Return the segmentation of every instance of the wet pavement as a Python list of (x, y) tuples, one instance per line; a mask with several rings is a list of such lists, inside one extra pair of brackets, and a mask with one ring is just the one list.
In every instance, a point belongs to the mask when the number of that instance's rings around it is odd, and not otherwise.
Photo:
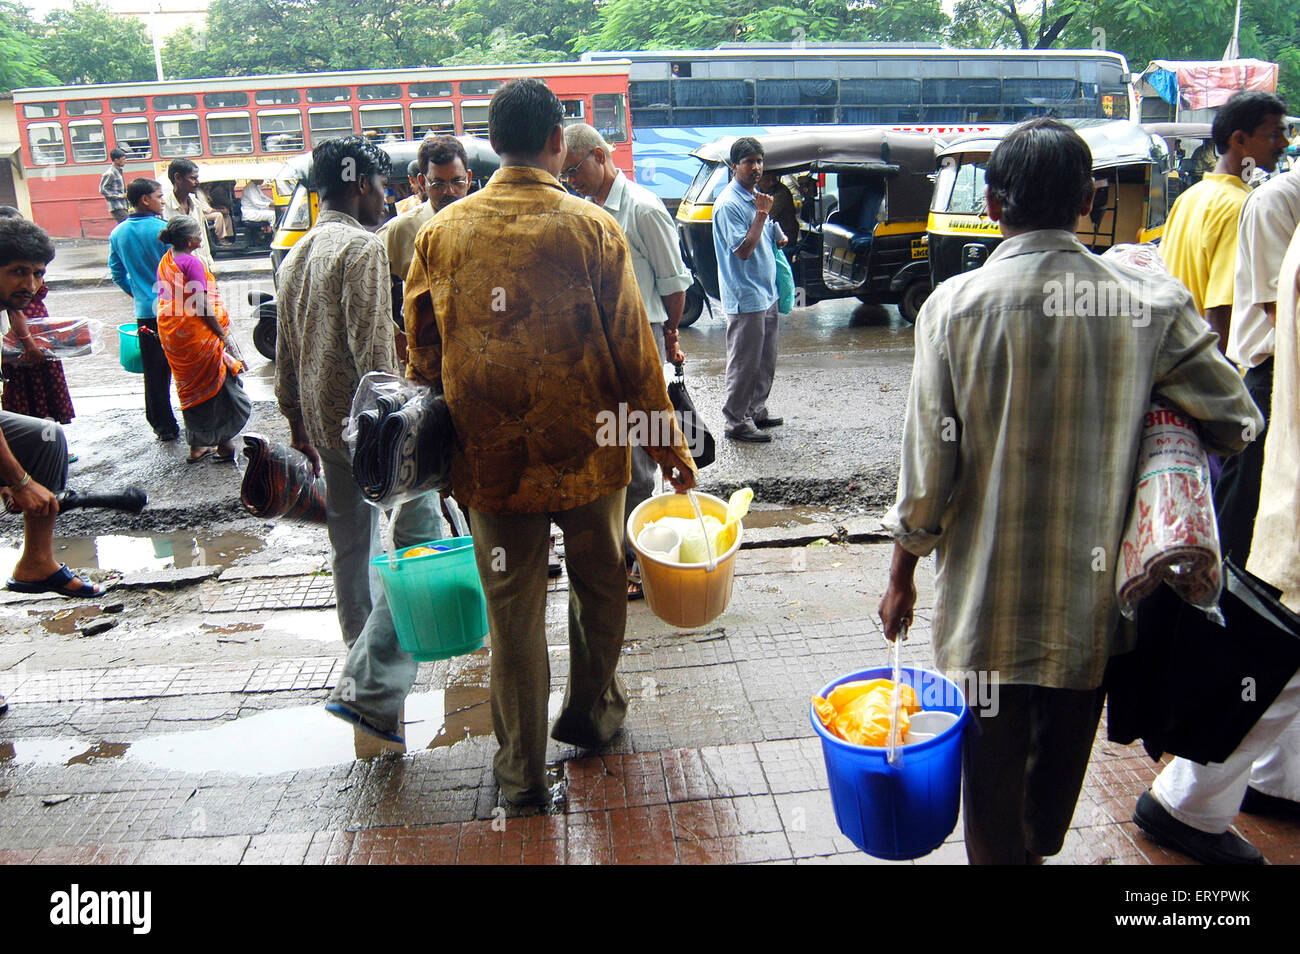
[[(192, 592), (166, 625), (179, 644), (192, 627), (202, 638), (170, 661), (143, 663), (125, 642), (50, 633), (37, 623), (26, 640), (7, 632), (0, 646), (0, 687), (13, 707), (0, 721), (0, 862), (422, 863), (880, 863), (853, 848), (834, 824), (820, 748), (808, 720), (808, 696), (837, 675), (888, 661), (884, 642), (872, 618), (890, 553), (886, 545), (833, 545), (741, 551), (732, 605), (722, 617), (698, 631), (676, 632), (634, 603), (620, 669), (632, 701), (626, 726), (604, 752), (590, 752), (552, 742), (547, 756), (566, 796), (555, 812), (538, 814), (501, 807), (490, 767), (494, 748), (487, 703), (487, 651), (424, 665), (405, 709), (406, 751), (388, 754), (322, 710), (344, 656), (335, 625), (329, 642), (279, 631), (331, 628), (332, 610), (297, 611), (259, 613), (244, 618), (202, 613)], [(1104, 726), (1064, 851), (1049, 864), (1181, 864), (1184, 860), (1153, 845), (1129, 821), (1134, 802), (1157, 769), (1138, 749), (1105, 742)], [(1300, 823), (1241, 817), (1236, 826), (1276, 863), (1300, 863)], [(552, 585), (548, 621), (553, 714), (559, 705), (567, 669), (563, 579)], [(903, 662), (929, 663), (930, 572), (922, 572), (916, 624)], [(960, 823), (949, 841), (916, 864), (964, 863)], [(196, 586), (218, 589), (276, 567), (252, 564)], [(127, 602), (122, 627), (143, 625), (139, 592), (109, 593)], [(29, 612), (34, 606), (0, 606), (0, 612)]]

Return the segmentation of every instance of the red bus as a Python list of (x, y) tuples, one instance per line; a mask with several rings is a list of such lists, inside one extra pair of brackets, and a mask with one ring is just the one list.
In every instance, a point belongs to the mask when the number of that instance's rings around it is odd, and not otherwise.
[(544, 80), (564, 104), (566, 122), (587, 122), (599, 129), (614, 148), (615, 163), (630, 177), (633, 173), (628, 96), (629, 63), (624, 61), (359, 71), (19, 89), (13, 95), (20, 131), (22, 156), (35, 221), (56, 238), (105, 238), (115, 224), (97, 188), (114, 146), (128, 151), (125, 180), (141, 176), (159, 178), (172, 158), (188, 158), (201, 165), (230, 164), (233, 179), (274, 178), (283, 161), (328, 138), (358, 133), (383, 141), (419, 139), (432, 132), (487, 137), (487, 109), (492, 93), (511, 77), (534, 76)]

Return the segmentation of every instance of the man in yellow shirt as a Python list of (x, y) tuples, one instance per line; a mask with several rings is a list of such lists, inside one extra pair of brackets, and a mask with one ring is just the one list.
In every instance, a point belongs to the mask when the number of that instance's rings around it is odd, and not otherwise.
[(1170, 272), (1190, 289), (1196, 306), (1219, 337), (1218, 347), (1225, 350), (1232, 307), (1239, 213), (1250, 191), (1249, 183), (1257, 170), (1272, 172), (1287, 146), (1284, 121), (1287, 106), (1273, 94), (1250, 91), (1235, 94), (1222, 106), (1213, 123), (1212, 134), (1220, 157), (1214, 171), (1179, 197), (1169, 215), (1159, 251)]

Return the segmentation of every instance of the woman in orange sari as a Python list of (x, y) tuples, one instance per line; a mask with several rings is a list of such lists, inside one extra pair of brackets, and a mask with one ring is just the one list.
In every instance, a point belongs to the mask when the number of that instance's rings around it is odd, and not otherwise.
[(231, 350), (228, 337), (230, 321), (211, 272), (201, 260), (190, 253), (201, 245), (200, 226), (191, 217), (173, 216), (158, 238), (171, 247), (158, 266), (158, 335), (173, 374), (190, 445), (189, 463), (194, 463), (215, 455), (219, 461), (235, 460), (234, 438), (248, 420), (252, 405), (237, 376), (245, 366)]

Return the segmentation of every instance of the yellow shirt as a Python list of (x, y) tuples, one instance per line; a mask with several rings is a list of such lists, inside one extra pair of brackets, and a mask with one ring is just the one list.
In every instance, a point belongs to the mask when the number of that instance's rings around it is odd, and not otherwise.
[(442, 386), (461, 446), (452, 463), (452, 486), (458, 500), (484, 513), (548, 513), (582, 506), (629, 484), (631, 445), (639, 424), (647, 454), (663, 463), (671, 445), (685, 462), (692, 460), (668, 399), (660, 358), (635, 277), (629, 246), (615, 219), (594, 204), (568, 194), (550, 174), (530, 167), (504, 167), (478, 192), (443, 209), (420, 230), (406, 283), (404, 305), (411, 379)]
[(1203, 315), (1208, 309), (1232, 304), (1239, 214), (1251, 188), (1238, 176), (1212, 173), (1204, 176), (1202, 180), (1177, 199), (1166, 223), (1160, 247), (1160, 253), (1169, 271), (1191, 291), (1196, 308)]
[(431, 219), (434, 213), (431, 203), (426, 201), (406, 210), (388, 221), (376, 232), (384, 243), (388, 254), (391, 274), (404, 281), (406, 277), (414, 250), (416, 236), (425, 223)]

